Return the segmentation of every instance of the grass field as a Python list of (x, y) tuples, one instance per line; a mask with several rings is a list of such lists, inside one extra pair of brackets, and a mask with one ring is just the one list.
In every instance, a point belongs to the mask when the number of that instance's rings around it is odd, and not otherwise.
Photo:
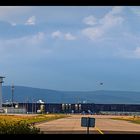
[(38, 123), (44, 121), (49, 121), (61, 118), (67, 117), (67, 115), (59, 114), (43, 114), (39, 115), (0, 115), (0, 134), (36, 134), (40, 132), (40, 130), (38, 128), (34, 127), (34, 123)]
[(123, 120), (128, 121), (133, 123), (140, 124), (140, 117), (138, 116), (124, 116), (122, 117), (117, 118), (113, 118), (111, 119), (118, 120)]

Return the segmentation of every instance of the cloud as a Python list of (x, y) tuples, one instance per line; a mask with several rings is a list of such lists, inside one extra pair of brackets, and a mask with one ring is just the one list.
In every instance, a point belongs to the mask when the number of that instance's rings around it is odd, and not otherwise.
[(32, 36), (31, 36), (30, 40), (28, 37), (29, 40), (27, 41), (31, 44), (37, 45), (38, 43), (42, 42), (45, 38), (45, 33), (41, 32), (38, 32), (38, 33)]
[(61, 38), (62, 36), (62, 31), (61, 33), (58, 29), (58, 31), (56, 31), (51, 34), (52, 38)]
[[(40, 57), (44, 57), (49, 51), (50, 53), (50, 48), (46, 47), (41, 47), (45, 44), (46, 46), (46, 34), (42, 32), (38, 32), (37, 34), (31, 35), (24, 37), (14, 39), (4, 40), (1, 39), (0, 42), (0, 53), (1, 51), (0, 59), (1, 61), (6, 59), (8, 61), (12, 60), (19, 61), (20, 59), (22, 60), (35, 59)], [(18, 59), (18, 60), (15, 59), (19, 58)]]
[(121, 24), (124, 20), (123, 17), (122, 17), (118, 15), (111, 14), (111, 13), (115, 13), (111, 11), (111, 12), (105, 15), (104, 18), (100, 19), (99, 23), (101, 24), (100, 27), (105, 30), (109, 29), (116, 26)]
[(12, 26), (16, 26), (17, 24), (14, 22), (11, 23)]
[(58, 30), (59, 31), (56, 31), (51, 34), (52, 38), (57, 39), (71, 40), (75, 40), (77, 38), (75, 36), (70, 33), (64, 33)]
[(115, 45), (117, 50), (118, 51), (114, 51), (114, 55), (117, 57), (131, 59), (129, 58), (134, 59), (140, 59), (140, 35), (135, 33), (136, 34), (129, 32), (122, 32), (122, 35), (124, 35), (116, 39), (114, 39), (115, 44), (113, 44), (113, 46)]
[(122, 6), (114, 6), (110, 12), (107, 14), (119, 14), (123, 11), (124, 7)]
[(90, 39), (93, 40), (100, 37), (104, 34), (104, 30), (102, 28), (90, 27), (85, 29), (81, 32)]
[[(16, 47), (17, 51), (20, 47), (20, 49), (27, 48), (31, 47), (32, 45), (35, 49), (36, 45), (37, 47), (39, 43), (43, 43), (42, 42), (45, 38), (45, 33), (41, 32), (38, 32), (37, 34), (25, 36), (20, 38), (12, 39), (3, 40), (5, 39), (2, 40), (1, 38), (0, 43), (0, 49), (2, 50), (6, 50), (8, 53), (10, 50), (14, 50)], [(7, 50), (8, 48), (9, 50), (9, 51)]]
[(40, 27), (33, 26), (29, 26), (22, 24), (20, 24), (20, 25), (14, 22), (0, 21), (0, 39), (4, 39), (6, 40), (11, 39), (24, 37), (24, 36), (26, 37), (28, 35), (33, 35), (39, 33), (37, 32), (41, 32), (45, 30), (38, 28)]
[(137, 47), (133, 52), (135, 56), (140, 58), (140, 47)]
[(10, 22), (10, 23), (14, 22), (19, 23), (23, 23), (24, 21), (23, 22), (24, 16), (28, 15), (26, 14), (30, 14), (30, 13), (34, 7), (28, 6), (0, 6), (0, 19), (4, 21)]
[(140, 7), (130, 7), (130, 9), (135, 15), (140, 16)]
[(83, 21), (85, 24), (89, 25), (93, 25), (97, 24), (97, 21), (95, 17), (91, 15), (89, 16), (84, 18)]
[(77, 38), (75, 36), (70, 33), (66, 33), (64, 36), (66, 40), (75, 40)]
[(31, 17), (26, 21), (25, 25), (35, 25), (36, 18), (37, 17), (33, 16)]
[(123, 9), (123, 7), (113, 7), (111, 11), (107, 13), (104, 17), (98, 20), (98, 25), (96, 26), (88, 27), (82, 30), (82, 34), (86, 36), (92, 40), (95, 40), (101, 38), (106, 32), (115, 27), (122, 24), (124, 20), (124, 18), (123, 17), (119, 15), (122, 11)]
[(23, 9), (22, 5), (21, 7), (15, 6), (0, 6), (0, 17), (2, 17), (10, 15), (13, 13), (18, 14), (17, 10), (18, 11), (22, 11), (19, 9)]
[(131, 50), (125, 49), (121, 49), (119, 53), (117, 54), (120, 56), (124, 58), (138, 59), (140, 59), (140, 47), (136, 47), (135, 49)]

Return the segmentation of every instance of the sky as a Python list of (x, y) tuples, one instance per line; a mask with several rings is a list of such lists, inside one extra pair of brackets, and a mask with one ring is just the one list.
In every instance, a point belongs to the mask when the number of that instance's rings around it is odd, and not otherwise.
[[(32, 87), (57, 90), (78, 91), (110, 90), (140, 91), (140, 15), (140, 6), (0, 6), (0, 76), (5, 76), (3, 85), (9, 85), (13, 84), (15, 85)], [(99, 84), (103, 81), (103, 85)]]

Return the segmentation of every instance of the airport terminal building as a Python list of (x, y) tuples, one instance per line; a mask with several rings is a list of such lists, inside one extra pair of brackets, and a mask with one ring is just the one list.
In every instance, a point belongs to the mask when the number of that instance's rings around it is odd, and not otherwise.
[[(19, 104), (15, 104), (15, 107), (19, 109), (23, 108), (22, 109), (26, 110), (26, 112), (31, 113), (36, 113), (40, 111), (41, 110), (43, 110), (44, 113), (86, 113), (99, 114), (116, 113), (121, 113), (125, 114), (130, 113), (136, 113), (140, 115), (140, 105), (138, 104), (103, 104), (85, 103), (81, 103), (73, 104), (67, 103), (63, 104), (57, 103), (24, 103), (17, 103)], [(8, 107), (8, 106), (3, 104), (3, 107)]]

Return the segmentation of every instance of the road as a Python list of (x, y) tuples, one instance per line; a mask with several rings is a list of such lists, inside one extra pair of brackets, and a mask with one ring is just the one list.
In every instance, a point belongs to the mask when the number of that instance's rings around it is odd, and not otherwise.
[(42, 123), (38, 124), (36, 124), (36, 127), (39, 127), (41, 131), (45, 134), (86, 134), (87, 132), (87, 128), (85, 127), (81, 127), (81, 117), (94, 117), (96, 121), (95, 122), (95, 127), (90, 127), (90, 134), (102, 134), (100, 133), (107, 134), (140, 134), (140, 125), (125, 121), (121, 120), (114, 120), (110, 118), (114, 118), (119, 116), (100, 115), (72, 115), (69, 117), (60, 119), (52, 121)]

